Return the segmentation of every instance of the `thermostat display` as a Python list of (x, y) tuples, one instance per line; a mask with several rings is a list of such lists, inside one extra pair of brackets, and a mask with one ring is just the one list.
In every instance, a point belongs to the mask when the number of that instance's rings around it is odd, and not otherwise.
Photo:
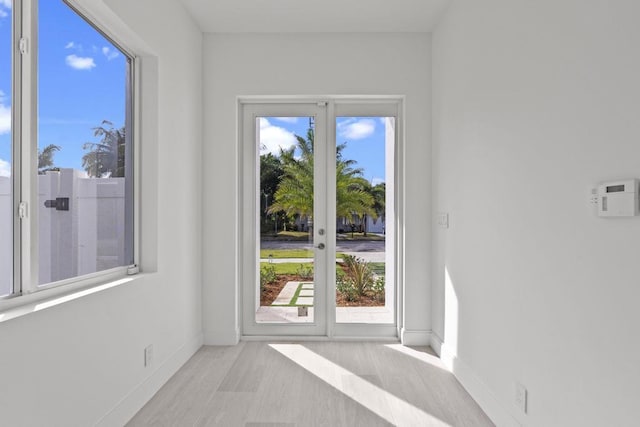
[(604, 217), (624, 217), (637, 216), (639, 213), (639, 182), (637, 178), (628, 180), (605, 183), (598, 187), (598, 215)]

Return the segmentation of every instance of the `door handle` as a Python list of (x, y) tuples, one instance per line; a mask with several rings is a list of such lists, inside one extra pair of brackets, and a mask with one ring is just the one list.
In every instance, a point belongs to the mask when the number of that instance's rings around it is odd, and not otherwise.
[(323, 250), (325, 248), (325, 244), (324, 243), (320, 243), (316, 246), (315, 247), (321, 250)]

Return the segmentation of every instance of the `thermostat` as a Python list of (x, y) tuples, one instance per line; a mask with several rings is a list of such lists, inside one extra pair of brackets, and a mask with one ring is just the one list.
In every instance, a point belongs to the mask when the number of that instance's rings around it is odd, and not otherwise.
[(604, 183), (598, 187), (598, 214), (602, 217), (629, 217), (639, 215), (639, 179), (631, 179), (629, 180), (616, 181)]

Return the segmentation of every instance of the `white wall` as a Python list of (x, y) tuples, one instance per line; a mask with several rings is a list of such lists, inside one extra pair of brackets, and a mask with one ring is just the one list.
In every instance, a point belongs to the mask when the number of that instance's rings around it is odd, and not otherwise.
[[(144, 55), (143, 70), (147, 77), (143, 83), (142, 121), (143, 135), (141, 162), (142, 186), (142, 268), (149, 273), (133, 282), (18, 318), (0, 322), (0, 372), (2, 395), (0, 402), (0, 424), (18, 426), (122, 425), (201, 344), (201, 181), (202, 101), (201, 34), (187, 14), (173, 0), (107, 0), (112, 12), (99, 0), (80, 1), (89, 10), (105, 9), (104, 21), (118, 27), (119, 39)], [(143, 367), (143, 348), (149, 344), (154, 344), (154, 364), (149, 368)]]
[[(515, 419), (527, 426), (636, 426), (640, 379), (640, 343), (637, 338), (640, 294), (640, 218), (599, 220), (588, 202), (589, 188), (604, 180), (640, 176), (640, 3), (634, 0), (544, 0), (532, 2), (505, 0), (456, 0), (434, 34), (434, 212), (450, 212), (451, 229), (434, 228), (433, 327), (445, 343), (442, 353), (454, 356), (454, 367), (465, 386), (469, 387), (494, 419), (504, 426)], [(519, 414), (514, 403), (514, 381), (523, 383), (529, 390), (529, 415)]]
[(205, 108), (204, 173), (204, 213), (206, 220), (204, 224), (204, 267), (203, 311), (205, 343), (226, 344), (236, 342), (239, 329), (237, 308), (238, 290), (236, 244), (238, 222), (236, 181), (237, 175), (237, 95), (406, 95), (406, 193), (421, 197), (407, 197), (405, 202), (407, 235), (405, 243), (406, 263), (405, 279), (408, 290), (405, 327), (424, 339), (430, 328), (430, 314), (423, 309), (430, 301), (428, 282), (430, 251), (430, 209), (429, 204), (430, 170), (430, 38), (426, 35), (393, 35), (354, 34), (224, 35), (208, 34), (204, 41)]

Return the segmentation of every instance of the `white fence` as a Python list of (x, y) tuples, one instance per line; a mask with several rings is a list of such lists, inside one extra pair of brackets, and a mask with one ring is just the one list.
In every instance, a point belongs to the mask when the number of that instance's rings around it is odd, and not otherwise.
[[(43, 284), (107, 269), (125, 264), (125, 178), (86, 178), (83, 172), (70, 169), (62, 169), (58, 172), (50, 172), (38, 176), (39, 268), (39, 283)], [(0, 295), (8, 294), (11, 284), (13, 243), (11, 222), (12, 216), (10, 178), (0, 177)], [(65, 199), (68, 199), (68, 210), (65, 210)]]

